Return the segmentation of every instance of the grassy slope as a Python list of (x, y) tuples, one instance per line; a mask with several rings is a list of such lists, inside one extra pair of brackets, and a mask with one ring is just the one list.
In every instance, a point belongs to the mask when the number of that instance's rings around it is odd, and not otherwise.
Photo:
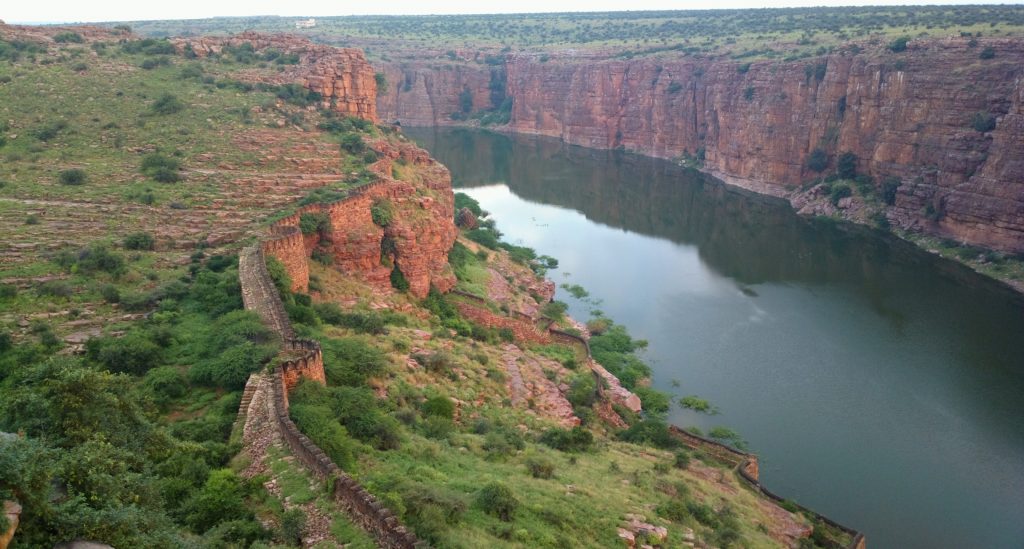
[[(245, 72), (275, 72), (276, 66), (241, 65), (227, 60), (187, 60), (180, 57), (124, 52), (113, 35), (105, 44), (49, 44), (44, 50), (0, 61), (0, 229), (4, 234), (0, 272), (4, 292), (0, 297), (0, 402), (7, 403), (45, 389), (32, 377), (54, 362), (93, 372), (123, 364), (118, 357), (90, 351), (84, 358), (60, 358), (74, 349), (61, 341), (65, 336), (126, 336), (135, 341), (159, 342), (143, 368), (107, 380), (127, 406), (137, 406), (145, 414), (144, 427), (159, 432), (178, 454), (174, 463), (154, 453), (120, 466), (118, 460), (98, 463), (68, 490), (83, 494), (98, 511), (59, 507), (57, 517), (43, 518), (40, 507), (28, 502), (16, 543), (45, 543), (81, 536), (125, 546), (178, 543), (192, 547), (234, 539), (262, 539), (263, 545), (287, 546), (276, 530), (285, 507), (262, 489), (260, 478), (242, 484), (245, 507), (269, 528), (242, 522), (236, 532), (205, 532), (184, 516), (210, 468), (227, 467), (229, 454), (239, 448), (227, 437), (237, 409), (242, 388), (189, 380), (189, 373), (209, 351), (218, 317), (242, 305), (231, 260), (214, 267), (209, 257), (233, 253), (244, 240), (259, 233), (267, 215), (309, 190), (282, 185), (271, 194), (251, 198), (246, 178), (296, 171), (291, 158), (308, 153), (310, 142), (344, 160), (328, 172), (364, 166), (363, 160), (339, 155), (336, 140), (314, 130), (320, 115), (275, 99), (273, 91), (246, 91), (227, 84)], [(31, 441), (54, 445), (60, 451), (31, 465), (60, 474), (98, 450), (71, 438), (57, 426), (38, 433), (22, 418), (5, 414), (1, 430), (26, 430)], [(120, 272), (90, 271), (59, 265), (53, 258), (61, 250), (75, 253), (99, 244), (124, 263)], [(369, 538), (326, 502), (325, 496), (297, 480), (283, 487), (283, 498), (297, 491), (317, 499), (333, 517), (334, 538), (369, 548)], [(152, 151), (182, 161), (182, 181), (162, 184), (140, 173), (141, 160)], [(132, 476), (123, 483), (142, 497), (127, 503), (97, 483), (105, 474), (123, 475), (126, 466)], [(156, 239), (154, 250), (127, 250), (122, 243), (126, 235), (144, 231)], [(183, 102), (181, 111), (163, 115), (152, 112), (153, 102), (168, 92)], [(94, 425), (76, 435), (114, 439), (124, 435), (117, 426)], [(58, 173), (74, 167), (86, 172), (85, 185), (60, 185)], [(144, 371), (156, 367), (185, 392), (171, 394)], [(273, 471), (286, 480), (304, 474), (289, 461), (277, 460)], [(6, 469), (0, 479), (0, 493), (25, 479)], [(197, 485), (178, 487), (165, 476), (194, 475)], [(59, 122), (64, 127), (48, 140), (37, 138), (38, 130)], [(3, 445), (0, 459), (22, 460), (20, 450)], [(217, 288), (197, 284), (193, 272), (216, 279)], [(45, 292), (46, 280), (56, 278), (60, 296)], [(151, 71), (140, 68), (145, 60), (166, 60)], [(121, 296), (114, 304), (100, 291), (106, 287)], [(186, 66), (203, 77), (183, 77)], [(89, 518), (92, 512), (114, 513), (103, 518)], [(189, 462), (187, 474), (175, 469)], [(118, 340), (103, 337), (102, 346)], [(50, 390), (45, 398), (61, 398)], [(103, 452), (123, 451), (115, 445)]]
[[(359, 442), (358, 461), (347, 470), (401, 514), (413, 529), (440, 547), (588, 547), (617, 545), (617, 528), (631, 512), (669, 529), (668, 547), (680, 545), (685, 527), (694, 529), (700, 539), (720, 544), (720, 517), (734, 513), (740, 538), (736, 547), (776, 547), (778, 543), (766, 534), (780, 513), (744, 487), (733, 471), (699, 455), (685, 468), (674, 467), (674, 452), (617, 441), (613, 432), (595, 421), (588, 426), (599, 436), (592, 450), (568, 454), (540, 444), (537, 437), (557, 424), (537, 411), (512, 406), (502, 359), (510, 352), (498, 341), (481, 341), (454, 335), (400, 294), (384, 298), (329, 269), (314, 264), (313, 273), (326, 295), (352, 304), (345, 310), (370, 316), (383, 305), (405, 312), (382, 333), (369, 337), (349, 328), (317, 323), (300, 324), (297, 331), (330, 344), (331, 339), (358, 339), (387, 353), (387, 368), (366, 382), (378, 395), (387, 394), (380, 406), (390, 415), (401, 419), (399, 449), (381, 450)], [(521, 505), (507, 523), (485, 512), (474, 503), (481, 486), (498, 481), (510, 487)], [(422, 409), (424, 399), (439, 395), (462, 402), (455, 422), (438, 431)], [(704, 525), (691, 513), (671, 521), (657, 511), (673, 501), (706, 508), (712, 518)], [(425, 500), (442, 500), (441, 509), (455, 509), (448, 521), (421, 516), (415, 503)], [(433, 372), (417, 365), (410, 356), (443, 353), (451, 360), (446, 370)], [(493, 446), (497, 432), (517, 432), (525, 445), (520, 449)], [(528, 463), (539, 460), (554, 465), (553, 479), (533, 478)], [(507, 252), (492, 252), (486, 263), (475, 256), (470, 267), (456, 272), (478, 272)], [(302, 392), (291, 397), (293, 406), (318, 402)], [(539, 350), (523, 349), (524, 355), (540, 360)], [(322, 445), (331, 444), (330, 437), (311, 435)], [(331, 383), (332, 360), (329, 352), (325, 357)]]

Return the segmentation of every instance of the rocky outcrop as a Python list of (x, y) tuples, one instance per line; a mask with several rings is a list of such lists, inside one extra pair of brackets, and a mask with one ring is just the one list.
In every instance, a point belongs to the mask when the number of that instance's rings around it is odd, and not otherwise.
[[(425, 298), (432, 286), (445, 293), (455, 285), (455, 277), (446, 259), (457, 235), (454, 219), (454, 200), (448, 171), (412, 143), (380, 140), (372, 145), (382, 158), (370, 167), (380, 181), (351, 190), (347, 198), (328, 204), (315, 204), (302, 207), (298, 213), (278, 221), (271, 229), (275, 236), (262, 244), (265, 253), (280, 260), (291, 277), (293, 291), (307, 292), (309, 273), (308, 261), (314, 249), (318, 248), (330, 255), (332, 267), (385, 291), (392, 287), (392, 272), (397, 269), (408, 283), (410, 293), (418, 298)], [(330, 227), (316, 234), (303, 236), (298, 228), (303, 214), (326, 214)], [(373, 219), (372, 208), (385, 203), (394, 212), (386, 226), (380, 226)], [(416, 182), (394, 179), (393, 170), (396, 164), (416, 171)]]
[[(888, 217), (894, 225), (1009, 251), (1024, 252), (1024, 54), (1024, 40), (952, 38), (910, 41), (907, 51), (896, 53), (879, 44), (858, 44), (824, 56), (791, 62), (672, 57), (625, 59), (568, 52), (542, 57), (535, 54), (517, 54), (506, 57), (507, 94), (513, 101), (509, 130), (559, 137), (571, 143), (598, 148), (624, 148), (659, 157), (703, 156), (705, 169), (728, 182), (781, 197), (818, 175), (807, 167), (809, 155), (818, 147), (827, 152), (830, 170), (843, 151), (856, 154), (858, 171), (873, 176), (877, 184), (892, 177), (900, 184)], [(394, 89), (378, 102), (382, 117), (411, 125), (447, 125), (460, 107), (458, 96), (469, 88), (478, 109), (479, 86), (490, 81), (493, 67), (478, 63), (473, 73), (461, 61), (450, 67), (438, 63), (386, 67), (384, 72), (412, 79), (410, 87)], [(977, 114), (993, 117), (994, 129), (974, 125)], [(995, 58), (979, 59), (982, 48), (993, 48)]]
[(179, 52), (200, 57), (220, 54), (227, 48), (236, 48), (250, 45), (257, 54), (265, 53), (269, 50), (274, 50), (282, 55), (298, 55), (298, 63), (280, 65), (284, 69), (270, 77), (263, 74), (252, 73), (250, 80), (276, 84), (298, 83), (322, 96), (323, 106), (344, 114), (377, 121), (376, 104), (377, 87), (374, 70), (367, 61), (361, 49), (341, 48), (311, 43), (308, 39), (286, 34), (264, 34), (253, 32), (244, 32), (233, 36), (220, 37), (177, 38), (172, 40)]

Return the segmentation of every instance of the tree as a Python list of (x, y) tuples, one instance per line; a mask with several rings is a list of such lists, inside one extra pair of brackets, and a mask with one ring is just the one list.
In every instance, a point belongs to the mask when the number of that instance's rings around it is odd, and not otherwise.
[(828, 164), (828, 155), (822, 148), (815, 148), (810, 154), (807, 160), (807, 167), (812, 170), (819, 173), (825, 170)]
[(381, 72), (377, 72), (374, 76), (377, 88), (377, 95), (383, 95), (387, 93), (389, 89), (389, 86), (385, 74)]
[(837, 162), (837, 172), (840, 178), (845, 179), (852, 179), (856, 177), (856, 168), (857, 158), (854, 153), (848, 151), (841, 154)]
[(459, 95), (459, 99), (460, 111), (465, 114), (471, 113), (473, 106), (473, 98), (472, 93), (467, 86)]
[(887, 47), (893, 52), (904, 52), (907, 48), (907, 44), (909, 41), (909, 37), (903, 36), (892, 41)]
[(150, 233), (140, 231), (128, 235), (124, 240), (123, 244), (126, 249), (131, 250), (153, 250), (155, 245), (155, 241), (153, 237)]
[(152, 104), (151, 108), (152, 112), (158, 115), (169, 115), (179, 112), (184, 109), (185, 105), (182, 101), (172, 94), (168, 93), (164, 93)]

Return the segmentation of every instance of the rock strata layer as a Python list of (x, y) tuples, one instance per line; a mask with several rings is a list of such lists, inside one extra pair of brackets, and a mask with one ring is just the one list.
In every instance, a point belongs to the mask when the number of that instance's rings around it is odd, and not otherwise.
[[(704, 168), (728, 182), (782, 197), (820, 174), (807, 166), (814, 149), (825, 151), (830, 173), (844, 151), (856, 155), (857, 172), (872, 176), (879, 191), (885, 179), (899, 184), (887, 217), (896, 226), (1007, 251), (1024, 252), (1024, 39), (948, 39), (911, 40), (905, 52), (892, 52), (880, 44), (851, 45), (824, 56), (793, 61), (757, 61), (671, 56), (626, 59), (569, 52), (549, 55), (519, 54), (507, 56), (497, 81), (505, 81), (505, 94), (513, 100), (508, 130), (553, 136), (574, 144), (598, 148), (623, 148), (654, 156), (703, 158)], [(381, 117), (408, 125), (460, 124), (465, 98), (472, 98), (472, 111), (492, 109), (495, 66), (458, 60), (447, 63), (444, 58), (383, 64), (392, 89), (377, 100)], [(995, 51), (995, 57), (981, 60), (979, 53), (987, 47)]]

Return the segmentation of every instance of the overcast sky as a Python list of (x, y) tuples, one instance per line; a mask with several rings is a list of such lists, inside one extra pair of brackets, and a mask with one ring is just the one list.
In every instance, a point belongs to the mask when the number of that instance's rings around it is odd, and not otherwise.
[(326, 16), (380, 14), (524, 13), (543, 12), (650, 10), (784, 7), (805, 6), (948, 4), (987, 3), (983, 1), (943, 0), (910, 1), (892, 0), (853, 1), (833, 0), (717, 0), (713, 1), (685, 0), (520, 0), (516, 1), (478, 0), (391, 0), (374, 2), (345, 0), (124, 0), (117, 1), (62, 0), (4, 0), (0, 6), (0, 19), (10, 23), (45, 22), (81, 22), (203, 18), (217, 16), (270, 15), (291, 16)]

